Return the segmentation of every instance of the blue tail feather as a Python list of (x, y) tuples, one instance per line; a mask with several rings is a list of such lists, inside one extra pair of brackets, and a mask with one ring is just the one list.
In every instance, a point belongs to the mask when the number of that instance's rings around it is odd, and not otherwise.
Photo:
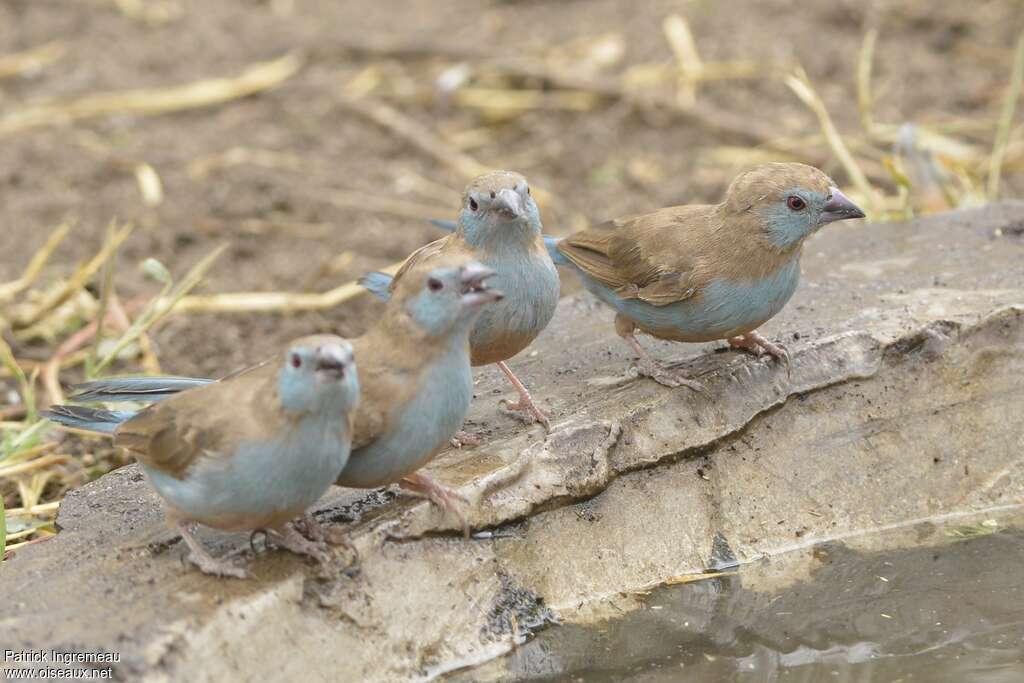
[(73, 386), (74, 392), (68, 399), (81, 403), (138, 401), (143, 402), (156, 402), (183, 391), (210, 383), (215, 380), (169, 376), (158, 376), (156, 377), (127, 377), (98, 380), (83, 383)]
[(120, 424), (134, 417), (137, 413), (133, 411), (114, 411), (80, 406), (56, 405), (47, 410), (41, 411), (40, 415), (52, 421), (67, 427), (106, 434), (112, 434)]
[(454, 221), (442, 219), (431, 219), (429, 222), (433, 225), (449, 232), (455, 232), (458, 224)]
[(561, 238), (552, 237), (548, 236), (544, 236), (544, 242), (548, 252), (553, 262), (557, 265), (567, 266), (572, 264), (557, 248), (557, 245)]
[(390, 286), (394, 277), (385, 273), (374, 271), (363, 275), (359, 280), (359, 284), (380, 299), (387, 302), (391, 298)]

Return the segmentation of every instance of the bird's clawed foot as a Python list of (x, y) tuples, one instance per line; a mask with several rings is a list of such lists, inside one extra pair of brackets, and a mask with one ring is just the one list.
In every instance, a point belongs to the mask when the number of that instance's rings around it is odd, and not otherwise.
[(635, 335), (631, 333), (622, 337), (639, 357), (638, 363), (635, 367), (640, 376), (648, 377), (662, 385), (674, 388), (684, 386), (704, 396), (708, 395), (707, 389), (701, 382), (689, 378), (682, 372), (668, 369), (650, 355), (643, 347)]
[(469, 503), (466, 498), (454, 490), (439, 484), (425, 474), (419, 473), (414, 473), (400, 480), (399, 486), (403, 489), (417, 493), (426, 497), (435, 505), (442, 509), (446, 513), (451, 513), (459, 520), (464, 536), (468, 538), (470, 534), (470, 529), (462, 506)]
[(534, 404), (532, 398), (528, 393), (520, 396), (518, 402), (512, 403), (506, 399), (502, 399), (499, 404), (503, 411), (511, 416), (521, 420), (529, 424), (536, 422), (541, 424), (548, 433), (551, 429), (550, 418)]
[(536, 406), (529, 391), (511, 370), (505, 362), (497, 362), (498, 367), (518, 392), (520, 398), (515, 404), (503, 399), (498, 403), (507, 413), (528, 423), (537, 422), (541, 424), (548, 433), (551, 429), (550, 418)]
[(190, 551), (187, 559), (203, 573), (214, 576), (242, 579), (250, 578), (248, 572), (244, 569), (226, 560), (218, 560), (210, 555), (194, 536), (192, 527), (188, 524), (179, 524), (179, 530)]
[(484, 439), (482, 436), (465, 431), (460, 430), (453, 435), (449, 441), (452, 446), (456, 448), (470, 447), (474, 447), (484, 444)]
[(641, 358), (635, 368), (640, 376), (647, 377), (664, 386), (675, 388), (684, 386), (702, 395), (707, 395), (707, 390), (703, 383), (689, 378), (684, 373), (667, 368), (659, 362), (652, 359), (645, 359)]
[(752, 331), (743, 335), (732, 337), (727, 340), (730, 347), (745, 350), (759, 356), (765, 353), (784, 364), (788, 375), (790, 374), (790, 355), (784, 346), (770, 341), (756, 331)]
[(312, 540), (299, 533), (294, 524), (290, 523), (278, 530), (272, 530), (270, 536), (276, 545), (295, 554), (312, 558), (320, 564), (324, 564), (330, 561), (325, 542)]
[(339, 525), (333, 525), (326, 526), (319, 523), (312, 514), (307, 512), (295, 523), (297, 528), (303, 536), (313, 542), (343, 547), (353, 558), (350, 565), (356, 565), (359, 560), (358, 551), (349, 537), (348, 531)]

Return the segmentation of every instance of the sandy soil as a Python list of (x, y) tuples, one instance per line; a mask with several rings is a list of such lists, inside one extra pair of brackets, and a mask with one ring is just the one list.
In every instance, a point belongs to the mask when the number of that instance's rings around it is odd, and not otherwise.
[[(715, 134), (681, 117), (607, 101), (585, 112), (537, 110), (494, 124), (477, 109), (448, 106), (431, 97), (437, 76), (455, 61), (443, 56), (395, 57), (349, 50), (378, 36), (400, 44), (428, 45), (435, 53), (464, 52), (511, 58), (572, 54), (602, 35), (621, 35), (626, 53), (610, 74), (637, 64), (672, 60), (660, 23), (669, 12), (685, 13), (705, 60), (751, 60), (804, 66), (842, 129), (857, 129), (854, 67), (865, 28), (881, 27), (875, 70), (876, 118), (891, 123), (994, 118), (1006, 85), (1011, 47), (1022, 23), (1019, 3), (1012, 0), (979, 3), (738, 1), (724, 2), (536, 0), (479, 2), (472, 0), (337, 2), (330, 0), (146, 0), (148, 11), (170, 10), (170, 20), (147, 22), (124, 14), (113, 1), (10, 0), (0, 5), (0, 55), (57, 40), (69, 49), (63, 59), (29, 76), (0, 81), (0, 116), (31, 102), (122, 89), (169, 86), (209, 77), (234, 76), (249, 66), (295, 50), (306, 57), (304, 69), (271, 92), (205, 109), (152, 117), (114, 116), (8, 134), (0, 146), (0, 281), (14, 277), (56, 224), (70, 215), (77, 218), (76, 236), (60, 248), (49, 276), (58, 277), (96, 250), (112, 217), (140, 225), (120, 255), (117, 283), (124, 298), (156, 290), (134, 267), (145, 257), (156, 256), (178, 275), (223, 239), (232, 246), (201, 288), (207, 292), (258, 290), (324, 290), (394, 261), (441, 233), (424, 222), (383, 211), (340, 207), (328, 199), (334, 191), (372, 195), (379, 203), (411, 201), (452, 216), (465, 178), (340, 104), (344, 86), (374, 62), (386, 82), (375, 95), (454, 141), (484, 165), (518, 169), (554, 197), (542, 207), (549, 230), (561, 233), (582, 222), (674, 203), (716, 200), (740, 162), (721, 156), (721, 147), (749, 143)], [(173, 319), (155, 334), (162, 366), (170, 373), (220, 374), (262, 356), (288, 338), (319, 328), (357, 334), (373, 315), (372, 303), (364, 297), (332, 312), (279, 315), (192, 316)], [(779, 80), (709, 82), (700, 88), (700, 99), (784, 137), (818, 131), (813, 118)], [(154, 166), (164, 184), (165, 200), (156, 208), (145, 207), (130, 167), (141, 160)], [(270, 162), (215, 166), (205, 175), (190, 174), (190, 165), (237, 148), (269, 152)], [(845, 179), (827, 150), (819, 144), (796, 154)], [(346, 266), (317, 278), (315, 270), (344, 251), (352, 254)], [(46, 358), (51, 348), (41, 345), (18, 349), (26, 357)], [(1005, 194), (1020, 193), (1024, 181), (1010, 173)]]

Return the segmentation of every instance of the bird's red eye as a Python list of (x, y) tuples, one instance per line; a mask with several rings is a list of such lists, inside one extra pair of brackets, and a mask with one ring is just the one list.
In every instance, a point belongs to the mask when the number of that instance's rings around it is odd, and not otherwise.
[(469, 206), (471, 210), (475, 212), (479, 208), (477, 203), (475, 199), (471, 198), (469, 200)]
[(491, 199), (493, 199), (496, 197), (496, 193), (495, 191), (491, 191), (490, 194)]
[(794, 211), (800, 211), (806, 207), (806, 203), (801, 197), (794, 195), (787, 197), (787, 204), (788, 208)]
[(297, 369), (302, 366), (302, 361), (301, 357), (296, 353), (291, 354), (290, 362), (292, 367)]
[(436, 292), (442, 290), (444, 286), (442, 282), (435, 278), (429, 278), (427, 283), (430, 290)]

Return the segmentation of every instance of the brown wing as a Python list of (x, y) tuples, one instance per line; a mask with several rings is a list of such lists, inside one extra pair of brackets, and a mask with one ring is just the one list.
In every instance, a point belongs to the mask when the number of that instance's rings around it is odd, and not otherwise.
[(610, 221), (571, 235), (558, 243), (558, 250), (586, 274), (613, 289), (622, 298), (639, 299), (658, 306), (665, 305), (693, 296), (698, 288), (695, 253), (699, 253), (700, 242), (706, 239), (714, 207), (708, 206), (668, 207), (649, 214)]
[(393, 408), (404, 405), (412, 398), (417, 385), (419, 362), (423, 349), (416, 349), (416, 339), (390, 338), (385, 330), (375, 328), (366, 335), (353, 341), (354, 353), (359, 369), (361, 391), (359, 404), (354, 414), (352, 445), (353, 450), (363, 447), (376, 439), (388, 428)]
[(227, 457), (241, 441), (269, 438), (281, 425), (281, 412), (273, 409), (277, 399), (271, 381), (275, 368), (271, 365), (260, 365), (232, 378), (186, 391), (151, 406), (120, 426), (115, 433), (115, 444), (129, 449), (145, 464), (180, 478), (199, 457)]
[(452, 234), (427, 244), (410, 254), (395, 274), (389, 287), (389, 291), (393, 293), (398, 282), (408, 271), (416, 265), (445, 251), (447, 245), (455, 239), (456, 235)]

